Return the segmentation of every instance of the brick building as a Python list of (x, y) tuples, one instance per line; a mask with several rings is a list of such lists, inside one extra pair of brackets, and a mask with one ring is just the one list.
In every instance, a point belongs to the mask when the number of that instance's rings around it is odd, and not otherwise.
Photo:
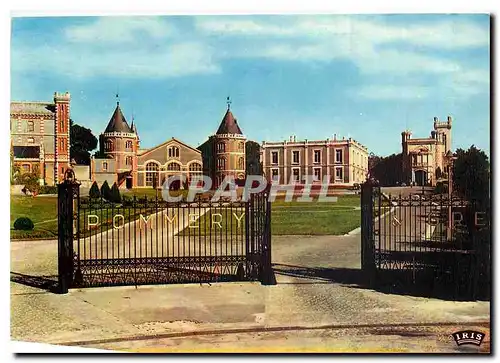
[(326, 180), (330, 184), (334, 184), (346, 186), (364, 182), (368, 171), (368, 149), (352, 138), (339, 140), (335, 137), (331, 139), (312, 141), (307, 140), (297, 141), (295, 136), (291, 136), (289, 140), (278, 142), (263, 142), (261, 148), (261, 157), (264, 173), (268, 180), (277, 180), (281, 184), (288, 184), (292, 182), (302, 185), (305, 181), (304, 176), (309, 175), (317, 182)]
[(65, 171), (70, 167), (70, 93), (55, 93), (52, 102), (24, 101), (20, 102), (16, 101), (11, 102), (10, 107), (11, 152), (13, 157), (13, 164), (20, 167), (21, 172), (30, 172), (37, 169), (39, 170), (41, 185), (55, 185), (63, 180)]
[(407, 130), (402, 132), (402, 161), (403, 174), (406, 181), (413, 182), (418, 185), (430, 185), (434, 186), (443, 173), (447, 171), (448, 161), (446, 155), (451, 149), (452, 138), (451, 137), (452, 119), (449, 115), (446, 122), (439, 121), (437, 117), (434, 117), (434, 122), (430, 137), (424, 138), (412, 138), (412, 133)]
[(125, 118), (118, 102), (105, 130), (99, 137), (100, 157), (91, 159), (91, 180), (101, 184), (106, 180), (110, 184), (116, 182), (120, 188), (153, 187), (156, 183), (156, 187), (161, 187), (168, 177), (180, 174), (186, 175), (188, 181), (194, 176), (201, 175), (202, 169), (201, 152), (178, 140), (173, 137), (160, 145), (147, 149), (140, 149), (140, 140), (137, 128), (133, 121), (130, 126)]

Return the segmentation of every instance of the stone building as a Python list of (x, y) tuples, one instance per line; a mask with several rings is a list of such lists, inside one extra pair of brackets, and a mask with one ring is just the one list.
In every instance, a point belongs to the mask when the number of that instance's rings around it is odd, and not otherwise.
[(13, 157), (13, 164), (20, 167), (21, 172), (31, 172), (37, 168), (40, 172), (40, 185), (55, 185), (63, 180), (65, 171), (70, 167), (70, 93), (56, 93), (53, 98), (53, 102), (17, 101), (10, 102), (10, 111), (11, 152)]
[(435, 186), (437, 181), (441, 178), (442, 174), (447, 170), (448, 162), (446, 155), (451, 149), (452, 138), (451, 137), (452, 119), (449, 115), (446, 122), (439, 121), (437, 117), (434, 117), (434, 122), (430, 137), (424, 138), (412, 138), (412, 133), (407, 130), (402, 132), (402, 167), (405, 180), (411, 183), (413, 182), (418, 185), (428, 185)]
[(212, 177), (212, 187), (217, 188), (222, 182), (226, 176), (232, 176), (238, 185), (243, 185), (246, 177), (246, 160), (245, 149), (246, 139), (236, 119), (230, 109), (230, 102), (228, 101), (227, 110), (215, 134), (209, 137), (207, 141), (198, 148), (203, 151), (203, 168), (204, 174)]
[(268, 180), (276, 180), (281, 184), (288, 184), (292, 182), (299, 184), (305, 183), (305, 176), (310, 175), (316, 183), (325, 180), (330, 184), (345, 186), (365, 182), (368, 171), (368, 149), (352, 138), (340, 140), (335, 136), (331, 139), (311, 141), (307, 140), (297, 141), (295, 136), (291, 136), (289, 140), (278, 142), (263, 142), (261, 148), (261, 157), (264, 173)]
[[(105, 130), (99, 137), (100, 157), (91, 159), (91, 179), (101, 184), (106, 180), (110, 184), (117, 183), (119, 187), (126, 188), (161, 187), (169, 176), (181, 174), (186, 175), (188, 181), (194, 176), (202, 175), (202, 163), (200, 151), (172, 137), (167, 141), (150, 149), (140, 149), (140, 141), (138, 131), (134, 122), (129, 126), (118, 103)], [(178, 188), (180, 182), (176, 182), (174, 187)]]

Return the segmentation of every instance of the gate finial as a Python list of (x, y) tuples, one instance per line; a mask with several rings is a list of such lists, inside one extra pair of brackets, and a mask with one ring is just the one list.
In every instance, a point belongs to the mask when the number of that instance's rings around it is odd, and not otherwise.
[(64, 181), (67, 183), (74, 183), (76, 180), (75, 174), (73, 170), (74, 169), (67, 169), (65, 172), (64, 177)]

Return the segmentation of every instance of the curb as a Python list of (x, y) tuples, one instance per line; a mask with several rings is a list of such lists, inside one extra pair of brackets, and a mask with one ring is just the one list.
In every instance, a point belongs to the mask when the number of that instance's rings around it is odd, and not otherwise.
[[(353, 235), (360, 234), (361, 230), (361, 227), (357, 227), (356, 229), (352, 230), (342, 236), (348, 236)], [(388, 214), (393, 212), (396, 207), (394, 205), (391, 209), (380, 216), (374, 219), (374, 222), (378, 221), (379, 219), (384, 217)]]

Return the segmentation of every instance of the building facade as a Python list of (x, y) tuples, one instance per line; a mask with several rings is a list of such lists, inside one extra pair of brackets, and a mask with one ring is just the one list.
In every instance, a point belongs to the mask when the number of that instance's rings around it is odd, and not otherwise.
[[(100, 156), (91, 159), (91, 179), (99, 184), (107, 181), (109, 185), (115, 183), (122, 188), (143, 188), (161, 187), (168, 177), (175, 175), (185, 175), (188, 183), (192, 177), (202, 175), (202, 160), (200, 151), (172, 137), (171, 139), (159, 145), (149, 149), (140, 149), (140, 141), (137, 128), (133, 121), (130, 126), (125, 118), (118, 102), (111, 118), (104, 132), (99, 136)], [(172, 185), (176, 188), (180, 187), (180, 182), (176, 182)]]
[(40, 185), (54, 185), (63, 181), (65, 172), (70, 166), (70, 93), (56, 93), (53, 98), (53, 102), (35, 102), (31, 101), (21, 102), (11, 102), (10, 111), (11, 149), (14, 165), (20, 167), (21, 172), (31, 172), (38, 169)]
[(451, 150), (452, 136), (451, 138), (452, 119), (449, 115), (446, 121), (442, 122), (436, 117), (434, 117), (434, 122), (430, 137), (424, 138), (412, 138), (412, 133), (407, 130), (402, 132), (402, 161), (403, 175), (406, 181), (420, 185), (428, 185), (435, 186), (441, 177), (443, 173), (447, 171), (448, 161), (446, 154)]
[(212, 188), (218, 188), (224, 179), (228, 176), (232, 177), (238, 185), (243, 185), (246, 177), (246, 150), (245, 146), (247, 140), (240, 127), (237, 120), (234, 116), (230, 109), (230, 102), (228, 102), (227, 110), (215, 134), (209, 137), (207, 141), (198, 148), (203, 151), (203, 170), (204, 174), (212, 178)]
[(278, 181), (280, 185), (292, 183), (301, 184), (306, 183), (305, 176), (311, 176), (314, 182), (322, 182), (342, 186), (347, 186), (364, 182), (368, 172), (368, 149), (352, 138), (338, 140), (336, 136), (331, 139), (312, 141), (307, 140), (297, 141), (295, 136), (291, 136), (289, 140), (280, 142), (263, 142), (261, 149), (261, 158), (264, 174), (268, 180)]

